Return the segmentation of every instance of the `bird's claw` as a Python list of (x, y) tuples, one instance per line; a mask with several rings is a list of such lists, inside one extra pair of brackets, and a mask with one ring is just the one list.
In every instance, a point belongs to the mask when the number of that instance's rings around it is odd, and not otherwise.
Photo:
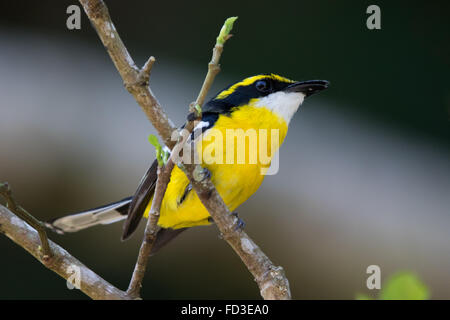
[(235, 211), (231, 213), (232, 216), (236, 218), (235, 226), (235, 230), (238, 231), (243, 230), (245, 226), (245, 222), (239, 217), (237, 212)]
[(202, 167), (199, 165), (197, 165), (194, 170), (193, 175), (193, 176), (196, 181), (203, 181), (207, 179), (211, 178), (211, 172), (206, 168)]
[(203, 180), (208, 179), (212, 178), (211, 177), (211, 173), (207, 168), (203, 168)]

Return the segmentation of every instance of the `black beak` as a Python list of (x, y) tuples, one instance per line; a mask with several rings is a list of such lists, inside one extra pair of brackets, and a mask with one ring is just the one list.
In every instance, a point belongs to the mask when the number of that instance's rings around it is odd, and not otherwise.
[(318, 92), (319, 92), (329, 87), (329, 82), (325, 80), (308, 80), (306, 81), (296, 82), (288, 86), (284, 91), (287, 92), (299, 92), (304, 93), (306, 97)]

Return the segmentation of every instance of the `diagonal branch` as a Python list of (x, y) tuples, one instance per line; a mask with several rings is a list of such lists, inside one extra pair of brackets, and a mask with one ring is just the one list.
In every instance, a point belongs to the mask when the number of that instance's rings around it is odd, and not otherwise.
[(50, 248), (46, 231), (44, 224), (29, 213), (22, 207), (16, 203), (15, 199), (13, 198), (11, 189), (8, 183), (0, 183), (0, 194), (6, 199), (7, 203), (7, 208), (9, 209), (26, 222), (30, 225), (38, 232), (40, 240), (42, 251), (42, 260), (47, 263), (52, 257), (52, 253)]
[[(288, 280), (285, 276), (282, 268), (274, 266), (270, 260), (262, 251), (248, 236), (245, 232), (236, 228), (237, 218), (233, 217), (212, 183), (206, 176), (201, 179), (194, 179), (202, 169), (200, 165), (190, 164), (183, 165), (185, 172), (192, 184), (194, 189), (216, 223), (224, 238), (232, 247), (240, 257), (254, 277), (260, 289), (261, 295), (266, 299), (291, 299)], [(121, 76), (128, 91), (133, 95), (168, 147), (172, 149), (175, 143), (171, 138), (171, 134), (176, 129), (162, 109), (156, 98), (152, 93), (146, 82), (140, 77), (141, 71), (135, 65), (114, 27), (105, 4), (100, 0), (79, 0), (86, 12)], [(207, 88), (203, 94), (199, 94), (199, 102), (203, 103), (208, 89), (213, 80), (205, 81), (203, 87)], [(191, 132), (193, 127), (193, 119), (188, 122)]]
[(281, 266), (275, 266), (259, 247), (238, 225), (238, 217), (232, 215), (212, 183), (209, 179), (196, 178), (200, 175), (194, 176), (193, 171), (199, 172), (200, 165), (185, 165), (186, 169), (185, 172), (192, 184), (194, 189), (197, 193), (199, 198), (212, 217), (222, 236), (240, 257), (241, 259), (253, 276), (259, 287), (261, 296), (265, 299), (276, 300), (280, 300), (291, 299), (289, 283)]
[(25, 222), (4, 206), (0, 205), (0, 233), (4, 234), (13, 241), (31, 254), (46, 267), (59, 275), (63, 278), (69, 281), (74, 281), (81, 291), (93, 299), (112, 300), (126, 300), (131, 299), (126, 293), (113, 286), (95, 273), (75, 258), (68, 252), (57, 244), (51, 241), (48, 242), (52, 255), (51, 259), (45, 260), (41, 258), (40, 239), (38, 234), (35, 229)]

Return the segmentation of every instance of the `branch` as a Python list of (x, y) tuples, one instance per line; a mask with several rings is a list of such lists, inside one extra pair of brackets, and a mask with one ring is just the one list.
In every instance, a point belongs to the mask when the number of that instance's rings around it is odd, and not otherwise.
[(51, 241), (48, 242), (52, 255), (49, 259), (41, 259), (40, 239), (38, 234), (35, 229), (25, 222), (4, 206), (0, 205), (0, 233), (4, 233), (5, 235), (32, 255), (46, 267), (59, 275), (63, 278), (69, 281), (74, 280), (74, 276), (78, 273), (79, 277), (75, 282), (79, 285), (80, 290), (93, 299), (112, 300), (127, 300), (131, 298), (124, 292), (116, 288), (92, 271), (57, 244)]
[(142, 242), (133, 274), (128, 288), (127, 293), (134, 298), (140, 298), (140, 291), (145, 273), (149, 257), (158, 232), (160, 229), (157, 224), (159, 219), (161, 204), (169, 182), (172, 169), (173, 169), (174, 164), (171, 160), (163, 167), (158, 167), (158, 176), (155, 188), (155, 192), (153, 197), (152, 204), (149, 214), (144, 234), (144, 238)]
[(194, 189), (197, 193), (199, 198), (212, 217), (223, 237), (239, 256), (253, 276), (259, 287), (261, 296), (267, 300), (282, 300), (291, 299), (289, 283), (281, 266), (275, 266), (259, 247), (239, 226), (239, 219), (236, 215), (232, 215), (215, 188), (209, 179), (196, 178), (202, 174), (192, 175), (192, 166), (194, 171), (199, 171), (201, 167), (198, 165), (185, 165), (187, 169), (185, 172), (192, 184)]
[(38, 232), (40, 240), (42, 253), (42, 260), (47, 261), (52, 257), (52, 253), (50, 249), (45, 227), (42, 223), (29, 213), (16, 202), (12, 195), (12, 192), (8, 183), (0, 183), (0, 194), (6, 199), (7, 203), (7, 208), (14, 212), (23, 220), (29, 224)]
[[(208, 177), (203, 176), (202, 179), (193, 179), (203, 172), (201, 166), (192, 164), (184, 164), (183, 167), (201, 201), (207, 209), (216, 223), (225, 240), (229, 243), (241, 258), (255, 278), (259, 286), (261, 294), (265, 299), (291, 299), (288, 281), (281, 267), (276, 267), (254, 242), (250, 239), (246, 233), (236, 227), (238, 218), (233, 217)], [(121, 76), (128, 91), (133, 95), (168, 147), (172, 149), (175, 144), (171, 139), (171, 135), (175, 128), (164, 112), (145, 81), (140, 76), (142, 71), (138, 70), (120, 38), (112, 22), (105, 4), (100, 0), (79, 0), (86, 12)], [(197, 101), (203, 103), (207, 92), (215, 76), (218, 72), (218, 58), (214, 67), (209, 64), (208, 73)], [(213, 60), (215, 54), (220, 58), (221, 51), (220, 47), (229, 36), (218, 38), (216, 45), (219, 49), (213, 51)], [(191, 132), (193, 127), (193, 119), (188, 122)], [(193, 107), (200, 105), (196, 103)], [(183, 139), (179, 138), (178, 142)]]
[(216, 43), (213, 49), (213, 53), (212, 58), (208, 65), (208, 72), (206, 76), (196, 101), (196, 105), (202, 106), (205, 100), (206, 96), (209, 91), (216, 76), (220, 71), (220, 66), (219, 62), (223, 51), (223, 46), (228, 39), (232, 36), (230, 33), (234, 23), (237, 19), (237, 17), (229, 17), (225, 22), (217, 38)]

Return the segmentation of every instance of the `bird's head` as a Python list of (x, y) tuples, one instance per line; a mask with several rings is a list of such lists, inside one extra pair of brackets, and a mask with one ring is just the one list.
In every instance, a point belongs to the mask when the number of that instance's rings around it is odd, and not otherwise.
[(305, 98), (328, 87), (329, 82), (324, 80), (293, 81), (275, 74), (264, 74), (250, 77), (229, 86), (220, 92), (203, 107), (203, 112), (224, 113), (231, 113), (234, 109), (245, 105), (249, 105), (257, 107), (263, 107), (269, 109), (281, 117), (288, 123), (299, 107), (303, 102)]

